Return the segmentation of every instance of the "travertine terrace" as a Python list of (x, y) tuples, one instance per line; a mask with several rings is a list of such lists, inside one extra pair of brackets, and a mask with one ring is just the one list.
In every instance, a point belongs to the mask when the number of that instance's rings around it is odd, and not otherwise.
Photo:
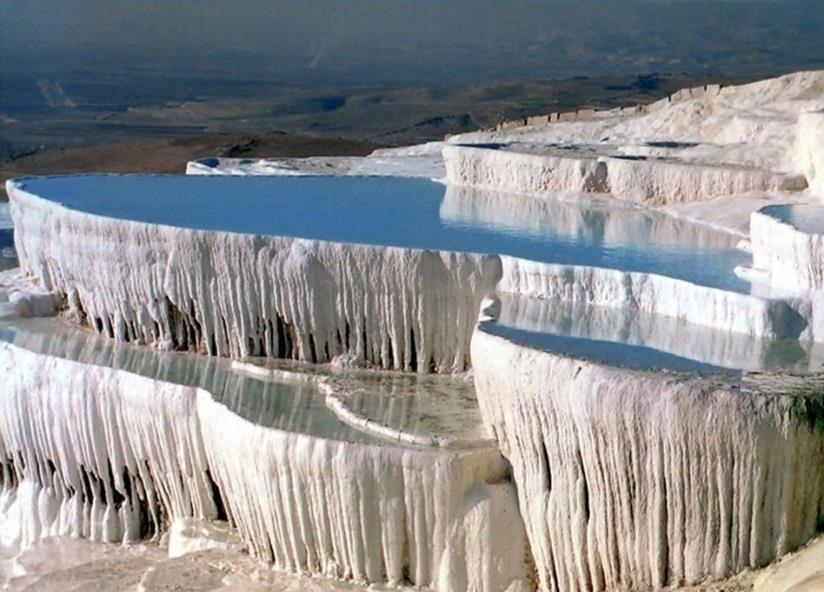
[[(533, 117), (422, 146), (380, 151), (366, 158), (264, 160), (208, 159), (188, 164), (190, 178), (66, 177), (8, 182), (18, 268), (0, 274), (0, 365), (8, 377), (0, 386), (1, 519), (15, 527), (18, 548), (55, 533), (123, 543), (157, 535), (183, 520), (227, 520), (253, 555), (286, 571), (439, 590), (505, 592), (669, 589), (719, 580), (771, 564), (820, 535), (824, 514), (824, 72), (801, 72), (742, 86), (693, 88), (636, 109)], [(239, 177), (269, 177), (265, 204), (291, 199), (286, 209), (258, 209), (256, 188), (204, 200), (204, 187), (240, 187)], [(369, 376), (400, 376), (422, 385), (404, 398)], [(182, 206), (183, 215), (169, 217), (152, 195)], [(327, 222), (302, 225), (311, 211)], [(22, 320), (58, 314), (66, 318)]]

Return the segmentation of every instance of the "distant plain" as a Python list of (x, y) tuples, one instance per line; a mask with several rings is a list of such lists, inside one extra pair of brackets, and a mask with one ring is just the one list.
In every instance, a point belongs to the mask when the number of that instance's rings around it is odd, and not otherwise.
[(83, 171), (182, 172), (187, 160), (207, 156), (290, 156), (366, 154), (376, 147), (409, 144), (494, 125), (503, 120), (586, 107), (607, 108), (650, 102), (679, 88), (712, 82), (737, 83), (796, 70), (824, 67), (824, 5), (818, 0), (521, 0), (506, 2), (498, 0), (335, 0), (303, 0), (299, 2), (246, 1), (241, 10), (230, 2), (98, 0), (18, 2), (0, 2), (0, 179), (15, 175)]

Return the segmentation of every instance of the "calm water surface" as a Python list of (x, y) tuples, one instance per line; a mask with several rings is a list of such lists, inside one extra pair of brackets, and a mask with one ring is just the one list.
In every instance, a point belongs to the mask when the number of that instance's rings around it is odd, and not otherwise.
[(750, 285), (733, 274), (735, 266), (750, 261), (750, 256), (735, 249), (736, 237), (632, 207), (599, 205), (544, 199), (542, 207), (529, 206), (526, 216), (516, 214), (531, 197), (493, 193), (486, 196), (475, 190), (446, 189), (443, 185), (426, 180), (392, 177), (233, 177), (92, 175), (26, 179), (24, 189), (76, 210), (111, 217), (197, 229), (295, 237), (349, 243), (489, 254), (502, 254), (544, 262), (594, 266), (661, 274), (708, 286), (747, 292)]

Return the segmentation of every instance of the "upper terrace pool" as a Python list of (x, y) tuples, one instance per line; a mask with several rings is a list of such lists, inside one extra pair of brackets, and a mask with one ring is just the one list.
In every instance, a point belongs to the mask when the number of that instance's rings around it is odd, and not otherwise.
[(509, 255), (537, 261), (603, 267), (662, 274), (714, 287), (747, 293), (750, 285), (733, 274), (735, 266), (747, 262), (750, 256), (735, 249), (737, 238), (715, 230), (621, 204), (507, 194), (449, 187), (421, 179), (364, 177), (248, 177), (146, 176), (89, 175), (23, 179), (19, 182), (25, 190), (75, 210), (110, 217), (195, 229), (293, 237), (339, 242), (435, 250)]
[(824, 234), (824, 206), (816, 204), (778, 204), (764, 207), (760, 212), (773, 217), (794, 227), (800, 231), (807, 234)]

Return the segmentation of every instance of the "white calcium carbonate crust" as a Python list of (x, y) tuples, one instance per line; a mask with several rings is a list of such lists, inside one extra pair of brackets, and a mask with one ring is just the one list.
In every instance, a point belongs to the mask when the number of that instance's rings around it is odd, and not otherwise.
[(424, 372), (461, 372), (469, 367), (469, 341), (481, 298), (493, 290), (500, 273), (497, 257), (194, 230), (112, 219), (74, 211), (24, 191), (9, 182), (21, 267), (49, 290), (65, 295), (71, 315), (115, 339), (147, 343), (163, 349), (192, 350), (236, 358), (251, 356), (287, 357), (324, 363), (344, 354), (361, 364)]
[[(203, 397), (197, 404), (207, 438), (206, 448), (210, 466), (228, 501), (230, 515), (256, 555), (272, 561), (278, 568), (367, 582), (412, 583), (441, 590), (504, 590), (514, 582), (527, 581), (529, 571), (525, 540), (512, 485), (506, 481), (507, 469), (497, 450), (454, 452), (378, 446), (359, 446), (269, 430), (221, 412), (219, 405)], [(506, 528), (475, 539), (467, 555), (461, 516), (470, 512), (513, 517)], [(456, 580), (453, 573), (458, 563), (463, 575)], [(496, 494), (501, 487), (508, 495)]]
[(773, 216), (769, 212), (769, 207), (751, 214), (751, 241), (753, 257), (753, 268), (767, 273), (771, 284), (784, 286), (790, 288), (820, 290), (824, 287), (824, 235), (804, 232), (792, 224)]
[[(501, 256), (503, 275), (498, 287), (499, 292), (575, 303), (614, 307), (624, 307), (683, 320), (698, 325), (755, 336), (774, 337), (799, 337), (806, 324), (804, 317), (785, 300), (772, 300), (698, 285), (685, 281), (658, 275), (592, 267), (542, 263)], [(807, 310), (807, 314), (812, 317), (814, 312)]]
[[(447, 592), (526, 590), (531, 577), (529, 553), (507, 464), (495, 448), (452, 451), (419, 447), (383, 446), (329, 440), (261, 426), (236, 416), (204, 390), (172, 384), (105, 367), (78, 363), (0, 342), (0, 454), (2, 501), (8, 520), (20, 522), (15, 543), (24, 546), (48, 536), (72, 536), (112, 542), (131, 542), (160, 532), (177, 518), (215, 519), (224, 510), (253, 554), (282, 570), (367, 582), (409, 583)], [(494, 519), (497, 528), (485, 528)]]
[(274, 158), (251, 159), (235, 158), (209, 158), (187, 162), (186, 175), (226, 175), (271, 176), (325, 175), (348, 176), (392, 176), (430, 178), (441, 178), (445, 175), (441, 156), (442, 142), (430, 142), (425, 144), (392, 148), (379, 149), (365, 157), (346, 156), (342, 157)]
[(47, 536), (73, 536), (108, 542), (131, 542), (160, 532), (166, 516), (213, 518), (217, 517), (199, 425), (193, 405), (195, 389), (37, 354), (6, 343), (0, 343), (0, 455), (4, 490), (17, 485), (18, 502), (25, 505), (19, 543), (24, 546)]
[(792, 175), (742, 167), (696, 164), (652, 158), (602, 157), (601, 161), (605, 164), (608, 180), (608, 191), (617, 198), (657, 205), (674, 204), (710, 200), (720, 197), (755, 192), (782, 191), (802, 191), (808, 186), (804, 176)]
[(446, 181), (451, 184), (523, 192), (571, 191), (586, 192), (602, 192), (606, 190), (606, 166), (593, 158), (580, 158), (552, 156), (485, 148), (478, 146), (462, 146), (446, 144), (443, 149), (443, 157), (446, 168)]
[(496, 435), (503, 452), (512, 464), (521, 506), (542, 589), (569, 592), (589, 590), (646, 590), (722, 578), (735, 572), (767, 564), (815, 536), (824, 507), (824, 446), (821, 390), (790, 387), (770, 393), (659, 374), (618, 369), (524, 347), (485, 332), (481, 324), (472, 341), (476, 388), (484, 420)]
[[(744, 85), (724, 87), (713, 85), (683, 90), (653, 104), (624, 109), (536, 118), (491, 130), (456, 135), (448, 139), (444, 152), (448, 180), (457, 184), (494, 187), (515, 192), (552, 191), (605, 191), (619, 198), (661, 207), (773, 191), (794, 195), (810, 186), (813, 192), (822, 191), (822, 113), (824, 109), (824, 70), (796, 73)], [(598, 183), (584, 183), (589, 170), (597, 170)], [(712, 223), (712, 214), (700, 218)], [(729, 227), (738, 227), (737, 219)]]
[(798, 119), (793, 156), (801, 172), (805, 174), (813, 192), (817, 194), (824, 194), (824, 109), (816, 111), (810, 111), (801, 114)]

